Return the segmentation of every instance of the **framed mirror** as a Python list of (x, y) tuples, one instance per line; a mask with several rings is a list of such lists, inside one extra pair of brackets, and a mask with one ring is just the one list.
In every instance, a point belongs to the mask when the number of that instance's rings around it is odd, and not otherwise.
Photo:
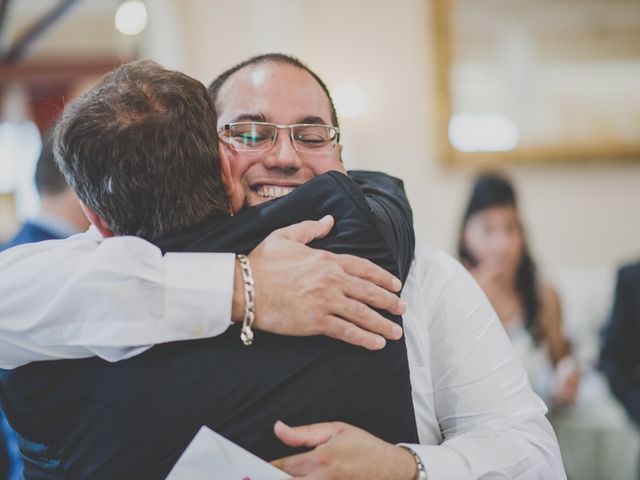
[(446, 165), (493, 166), (506, 163), (554, 163), (623, 160), (640, 162), (640, 0), (433, 0), (434, 18), (439, 152)]

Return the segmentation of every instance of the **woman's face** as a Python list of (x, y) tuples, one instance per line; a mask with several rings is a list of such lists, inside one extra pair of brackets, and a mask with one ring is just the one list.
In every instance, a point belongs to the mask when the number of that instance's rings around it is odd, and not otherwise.
[(514, 276), (521, 259), (524, 242), (522, 230), (515, 208), (511, 206), (495, 206), (478, 212), (472, 215), (464, 227), (463, 238), (464, 244), (470, 254), (478, 263), (480, 267), (486, 265), (503, 275)]

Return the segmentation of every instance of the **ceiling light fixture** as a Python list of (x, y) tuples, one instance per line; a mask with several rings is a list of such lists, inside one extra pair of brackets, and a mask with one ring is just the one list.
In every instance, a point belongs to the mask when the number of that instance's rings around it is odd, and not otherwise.
[(145, 27), (147, 23), (147, 10), (144, 2), (137, 0), (127, 0), (120, 5), (116, 12), (114, 22), (117, 30), (124, 35), (131, 36), (139, 34)]

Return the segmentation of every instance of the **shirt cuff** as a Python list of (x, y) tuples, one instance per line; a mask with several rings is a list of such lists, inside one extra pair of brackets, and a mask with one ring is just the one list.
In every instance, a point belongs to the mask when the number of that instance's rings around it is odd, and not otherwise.
[(398, 445), (404, 445), (412, 449), (420, 458), (424, 466), (426, 476), (428, 480), (444, 480), (468, 478), (469, 472), (467, 464), (462, 456), (454, 450), (443, 445), (426, 445), (401, 443)]
[(166, 275), (165, 290), (165, 319), (175, 332), (179, 332), (187, 339), (212, 337), (224, 333), (231, 323), (231, 317), (235, 262), (235, 255), (228, 253), (167, 253), (164, 257)]

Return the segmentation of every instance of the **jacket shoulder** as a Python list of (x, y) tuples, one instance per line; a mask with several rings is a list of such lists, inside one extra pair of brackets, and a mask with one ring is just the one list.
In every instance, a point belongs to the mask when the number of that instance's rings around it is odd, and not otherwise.
[(626, 265), (620, 268), (618, 272), (618, 282), (625, 284), (636, 284), (640, 285), (640, 261), (638, 262)]

